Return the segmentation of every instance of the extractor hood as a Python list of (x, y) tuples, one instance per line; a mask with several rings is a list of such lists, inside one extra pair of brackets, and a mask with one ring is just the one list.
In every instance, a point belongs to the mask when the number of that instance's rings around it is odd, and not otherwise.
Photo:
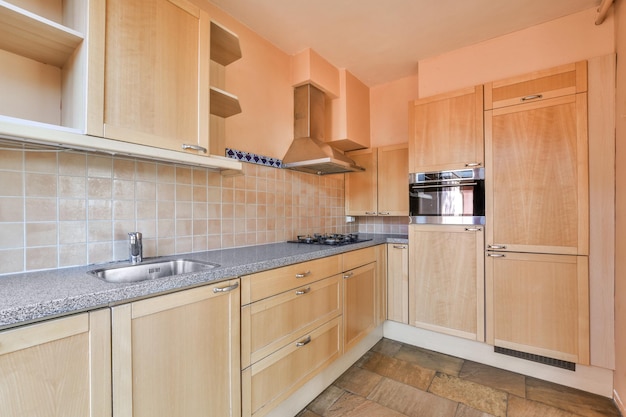
[(312, 85), (308, 84), (294, 88), (294, 139), (282, 161), (282, 167), (290, 169), (319, 175), (365, 171), (362, 167), (358, 166), (341, 151), (324, 142), (325, 97), (323, 92)]

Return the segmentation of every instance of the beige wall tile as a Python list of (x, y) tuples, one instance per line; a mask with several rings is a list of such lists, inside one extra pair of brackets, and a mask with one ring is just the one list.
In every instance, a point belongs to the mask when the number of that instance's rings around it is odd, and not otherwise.
[[(206, 204), (207, 210), (207, 217), (213, 219), (218, 219), (222, 217), (227, 218), (232, 218), (233, 210), (233, 205), (231, 204), (225, 205), (223, 206), (219, 204)], [(223, 213), (222, 209), (228, 210), (228, 213)]]
[(152, 200), (145, 201), (136, 201), (136, 218), (139, 220), (156, 219), (157, 216), (156, 211), (156, 201)]
[(58, 176), (58, 197), (69, 198), (86, 198), (86, 187), (87, 189), (86, 177), (68, 176)]
[(184, 201), (182, 202), (177, 202), (176, 205), (176, 218), (179, 219), (191, 219), (193, 215), (192, 212), (193, 212), (192, 208), (192, 204), (193, 203)]
[(55, 222), (47, 222), (43, 223), (26, 223), (26, 247), (57, 245), (58, 224)]
[(25, 201), (26, 215), (25, 219), (27, 222), (48, 221), (57, 221), (57, 200), (54, 198), (26, 198)]
[(177, 166), (176, 169), (176, 183), (179, 184), (185, 184), (190, 185), (192, 184), (191, 169), (192, 168)]
[(60, 175), (73, 176), (78, 176), (85, 177), (87, 172), (87, 158), (86, 154), (80, 153), (67, 152), (63, 152), (58, 154), (58, 171)]
[(112, 180), (108, 178), (102, 178), (88, 177), (88, 198), (93, 199), (112, 199)]
[(208, 173), (207, 169), (203, 168), (194, 168), (192, 172), (192, 184), (195, 186), (206, 186), (208, 183)]
[(24, 174), (20, 172), (6, 171), (0, 171), (0, 196), (6, 197), (11, 196), (24, 196)]
[(135, 200), (135, 182), (127, 180), (119, 180), (113, 180), (113, 198), (116, 200)]
[(25, 152), (25, 170), (28, 172), (51, 173), (55, 174), (58, 172), (57, 165), (57, 152)]
[(157, 220), (138, 220), (137, 222), (136, 231), (142, 232), (143, 239), (147, 240), (149, 239), (153, 239), (157, 237)]
[(175, 254), (176, 252), (175, 239), (173, 238), (167, 238), (165, 239), (158, 239), (157, 244), (157, 255), (159, 256)]
[(86, 220), (87, 216), (87, 200), (71, 199), (59, 199), (59, 220), (64, 221), (71, 221)]
[(193, 250), (193, 241), (192, 237), (180, 237), (178, 238), (177, 238), (175, 243), (176, 247), (176, 254), (192, 252)]
[(135, 180), (135, 160), (129, 159), (123, 159), (115, 158), (113, 161), (113, 176), (115, 179), (130, 180)]
[(204, 219), (208, 218), (208, 205), (205, 203), (194, 203), (192, 204), (193, 214), (193, 218), (196, 219)]
[(193, 229), (192, 224), (192, 220), (177, 220), (176, 223), (176, 237), (191, 236), (192, 234)]
[(207, 184), (212, 187), (221, 187), (222, 185), (222, 176), (220, 173), (214, 172), (208, 172)]
[(145, 182), (141, 181), (136, 183), (136, 200), (156, 200), (156, 183), (152, 182)]
[(174, 184), (157, 183), (156, 189), (158, 201), (162, 201), (166, 200), (170, 201), (174, 201), (176, 197), (175, 189), (176, 189)]
[(88, 263), (99, 263), (108, 262), (113, 259), (113, 242), (101, 242), (99, 243), (88, 243)]
[(157, 164), (155, 163), (144, 161), (137, 161), (136, 166), (136, 176), (137, 180), (142, 181), (146, 181), (155, 182), (157, 178)]
[(0, 274), (5, 274), (18, 272), (22, 272), (24, 269), (24, 248), (19, 248), (21, 249), (0, 250)]
[(112, 200), (93, 200), (88, 200), (88, 212), (89, 220), (112, 220)]
[(204, 186), (194, 186), (193, 189), (193, 194), (192, 198), (194, 202), (206, 202), (207, 200), (207, 188)]
[(113, 225), (111, 221), (89, 221), (88, 226), (88, 240), (90, 243), (97, 242), (107, 242), (113, 240)]
[(60, 221), (59, 224), (59, 243), (62, 245), (70, 245), (76, 243), (83, 243), (87, 241), (87, 223), (84, 221)]
[(177, 184), (176, 187), (176, 201), (192, 201), (192, 187), (189, 185), (183, 185)]
[(22, 171), (24, 166), (24, 151), (17, 149), (13, 150), (0, 150), (0, 167), (5, 170), (9, 170)]
[(157, 219), (174, 219), (176, 216), (176, 203), (172, 201), (157, 201)]
[(31, 173), (26, 173), (25, 180), (25, 195), (28, 197), (57, 197), (57, 176), (55, 175)]
[(193, 251), (195, 252), (200, 251), (204, 251), (208, 250), (208, 236), (206, 235), (196, 235), (198, 236), (193, 236)]
[(158, 164), (157, 169), (157, 181), (160, 183), (175, 183), (176, 179), (176, 171), (175, 166), (171, 165)]
[(135, 219), (135, 202), (131, 200), (113, 200), (113, 218), (117, 220), (127, 219)]
[(20, 197), (0, 197), (0, 222), (24, 222), (24, 199)]
[(0, 249), (20, 248), (24, 247), (24, 223), (0, 223)]
[(87, 174), (89, 177), (110, 178), (112, 177), (113, 165), (113, 161), (112, 157), (105, 156), (87, 155)]
[(128, 233), (139, 231), (134, 220), (117, 220), (113, 222), (113, 241), (121, 241), (126, 242), (126, 246), (128, 243)]
[(158, 220), (157, 224), (158, 229), (157, 234), (160, 240), (161, 238), (174, 237), (176, 236), (176, 220)]
[(26, 270), (35, 270), (56, 268), (58, 265), (58, 246), (50, 247), (26, 248), (25, 255)]
[(87, 246), (84, 242), (80, 244), (60, 245), (59, 248), (59, 267), (79, 266), (87, 264)]

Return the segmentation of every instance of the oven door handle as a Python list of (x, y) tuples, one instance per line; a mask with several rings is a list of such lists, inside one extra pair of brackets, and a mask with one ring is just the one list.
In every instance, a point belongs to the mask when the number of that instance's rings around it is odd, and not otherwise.
[(453, 187), (468, 186), (477, 185), (477, 183), (476, 182), (468, 183), (464, 183), (460, 182), (462, 183), (447, 184), (429, 185), (411, 185), (412, 190), (413, 189), (417, 189), (436, 188)]

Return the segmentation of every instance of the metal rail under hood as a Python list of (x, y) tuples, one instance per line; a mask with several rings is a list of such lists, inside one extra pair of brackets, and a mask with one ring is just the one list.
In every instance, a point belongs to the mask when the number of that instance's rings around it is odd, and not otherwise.
[(294, 139), (282, 160), (282, 167), (290, 169), (320, 175), (364, 171), (364, 168), (357, 165), (341, 151), (324, 142), (325, 97), (323, 92), (310, 84), (306, 84), (295, 88), (294, 93)]

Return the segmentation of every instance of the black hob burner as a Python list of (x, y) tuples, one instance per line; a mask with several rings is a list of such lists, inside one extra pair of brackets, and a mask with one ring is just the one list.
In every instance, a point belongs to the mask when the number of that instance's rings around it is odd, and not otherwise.
[(336, 246), (362, 242), (372, 240), (370, 239), (361, 239), (357, 233), (351, 233), (349, 234), (324, 234), (302, 235), (298, 235), (296, 240), (291, 240), (287, 243), (302, 243), (306, 244), (329, 245), (334, 245)]

